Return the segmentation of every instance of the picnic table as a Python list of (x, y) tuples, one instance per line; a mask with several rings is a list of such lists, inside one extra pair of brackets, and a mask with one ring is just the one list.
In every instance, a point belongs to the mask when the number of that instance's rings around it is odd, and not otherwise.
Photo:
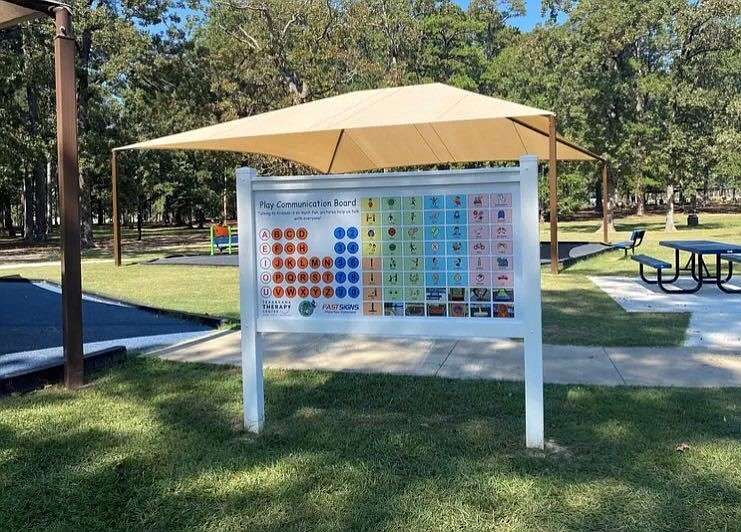
[[(741, 290), (732, 288), (728, 284), (733, 275), (733, 262), (741, 262), (741, 245), (707, 240), (666, 240), (658, 242), (662, 246), (670, 248), (675, 250), (674, 271), (674, 276), (668, 279), (663, 279), (660, 274), (656, 282), (663, 291), (670, 293), (694, 293), (700, 290), (704, 284), (715, 284), (721, 290), (727, 293), (741, 293)], [(696, 284), (690, 288), (666, 287), (677, 281), (681, 269), (689, 271)], [(705, 259), (706, 256), (715, 256), (715, 267), (712, 273), (708, 269)], [(684, 268), (680, 268), (680, 251), (691, 254)], [(725, 260), (728, 264), (728, 273), (723, 277), (721, 265)]]

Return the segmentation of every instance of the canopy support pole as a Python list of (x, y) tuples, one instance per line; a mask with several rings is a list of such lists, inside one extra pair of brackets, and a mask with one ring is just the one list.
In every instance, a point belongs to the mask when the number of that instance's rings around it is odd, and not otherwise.
[(82, 318), (79, 201), (79, 176), (77, 142), (77, 110), (75, 72), (75, 42), (72, 36), (72, 20), (70, 12), (65, 6), (54, 9), (56, 31), (54, 40), (57, 130), (58, 168), (60, 215), (62, 310), (64, 381), (66, 388), (75, 388), (84, 384), (84, 372)]
[(120, 225), (119, 202), (118, 159), (116, 151), (112, 151), (111, 158), (112, 193), (112, 207), (113, 241), (113, 253), (115, 266), (121, 266), (121, 230)]
[(549, 115), (549, 199), (550, 221), (550, 271), (554, 274), (558, 274), (558, 228), (557, 195), (557, 153), (556, 120), (554, 115)]
[(608, 224), (609, 220), (609, 211), (608, 188), (608, 164), (606, 160), (603, 161), (602, 176), (602, 199), (603, 221), (603, 243), (607, 244), (609, 241), (609, 236), (608, 232), (609, 226)]

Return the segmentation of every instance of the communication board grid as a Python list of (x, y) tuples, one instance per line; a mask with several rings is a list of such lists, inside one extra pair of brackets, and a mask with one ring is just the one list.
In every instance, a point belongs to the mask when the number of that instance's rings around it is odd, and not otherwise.
[(258, 177), (251, 167), (237, 170), (238, 224), (243, 233), (252, 237), (239, 248), (244, 422), (246, 429), (260, 433), (265, 422), (262, 332), (313, 333), (338, 333), (449, 338), (470, 337), (523, 337), (525, 394), (525, 438), (527, 447), (544, 448), (542, 335), (537, 190), (537, 157), (522, 156), (519, 167), (334, 176)]
[(348, 190), (317, 189), (305, 192), (275, 190), (255, 191), (253, 198), (257, 236), (258, 318), (399, 318), (510, 319), (516, 316), (517, 223), (519, 204), (519, 185), (515, 183), (483, 183), (474, 185), (451, 185), (383, 190), (376, 188)]

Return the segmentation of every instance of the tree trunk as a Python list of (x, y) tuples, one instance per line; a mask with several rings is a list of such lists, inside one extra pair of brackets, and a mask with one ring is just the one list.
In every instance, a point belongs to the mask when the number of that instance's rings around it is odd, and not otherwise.
[(640, 175), (636, 184), (635, 194), (636, 196), (636, 215), (641, 217), (645, 215), (645, 194), (644, 190), (643, 179)]
[(3, 202), (4, 225), (8, 235), (10, 238), (14, 238), (16, 236), (12, 218), (12, 206), (10, 198), (6, 197)]
[[(26, 226), (32, 229), (31, 235), (24, 226), (24, 238), (32, 238), (38, 241), (46, 239), (46, 190), (44, 161), (41, 157), (37, 148), (31, 167), (31, 175), (26, 179), (32, 179), (33, 183), (30, 187), (26, 185), (25, 205), (26, 211), (25, 216)], [(31, 139), (38, 139), (39, 119), (38, 96), (33, 85), (29, 83), (26, 87), (26, 97), (28, 109), (28, 132)]]
[(667, 208), (665, 230), (667, 232), (671, 232), (676, 231), (676, 228), (674, 218), (674, 184), (669, 184), (666, 188), (666, 202)]
[(43, 160), (37, 159), (33, 165), (34, 193), (34, 238), (37, 242), (46, 240), (47, 230), (47, 194), (45, 165)]
[(97, 202), (98, 214), (97, 212), (98, 221), (98, 225), (101, 226), (104, 224), (104, 211), (103, 202), (102, 198), (98, 198)]
[(92, 212), (90, 184), (85, 172), (81, 171), (79, 180), (80, 184), (79, 212), (80, 216), (81, 240), (81, 248), (86, 249), (94, 248), (93, 229)]
[[(80, 136), (86, 135), (90, 129), (89, 118), (90, 91), (89, 84), (89, 67), (92, 45), (93, 31), (87, 27), (82, 33), (78, 50), (78, 55), (81, 66), (78, 77), (78, 101)], [(90, 177), (87, 168), (81, 165), (79, 172), (80, 195), (79, 202), (79, 210), (81, 233), (81, 247), (85, 249), (94, 248)]]
[(138, 199), (137, 204), (137, 213), (136, 217), (137, 231), (137, 241), (142, 241), (142, 229), (143, 221), (142, 204), (141, 199)]
[(31, 240), (33, 236), (34, 219), (33, 214), (33, 200), (34, 196), (33, 191), (33, 180), (31, 172), (26, 168), (24, 172), (23, 191), (23, 198), (22, 200), (24, 216), (23, 233), (23, 240)]

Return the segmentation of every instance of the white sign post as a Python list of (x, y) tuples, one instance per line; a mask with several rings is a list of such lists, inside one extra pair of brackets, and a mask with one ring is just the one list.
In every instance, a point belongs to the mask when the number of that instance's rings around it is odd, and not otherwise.
[(251, 167), (237, 170), (238, 225), (243, 238), (239, 249), (243, 387), (245, 429), (259, 433), (264, 425), (264, 403), (261, 337), (262, 332), (317, 333), (352, 333), (391, 336), (524, 338), (527, 447), (543, 448), (543, 374), (538, 212), (537, 207), (537, 157), (521, 157), (519, 167), (427, 172), (287, 177), (258, 177)]

